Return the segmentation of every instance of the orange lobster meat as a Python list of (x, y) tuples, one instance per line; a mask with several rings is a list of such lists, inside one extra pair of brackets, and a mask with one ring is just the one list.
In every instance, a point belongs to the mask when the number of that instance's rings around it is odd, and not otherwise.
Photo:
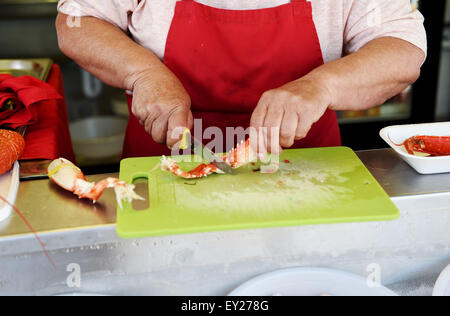
[(18, 133), (13, 131), (7, 130), (0, 130), (0, 175), (1, 175), (9, 171), (14, 163), (20, 158), (24, 150), (25, 146), (25, 141), (23, 137)]
[(213, 165), (209, 164), (202, 164), (198, 166), (192, 170), (187, 172), (181, 170), (177, 162), (170, 158), (163, 156), (161, 163), (161, 169), (169, 172), (179, 177), (186, 179), (197, 179), (201, 178), (206, 177), (214, 173), (225, 173)]
[(250, 145), (250, 139), (247, 139), (245, 142), (243, 141), (234, 149), (230, 151), (227, 155), (223, 157), (223, 160), (230, 165), (233, 169), (237, 169), (254, 161), (257, 160), (257, 155)]
[(409, 154), (414, 154), (414, 152), (420, 152), (428, 154), (432, 156), (446, 156), (450, 155), (450, 136), (428, 136), (420, 135), (418, 136), (414, 136), (406, 140), (401, 144), (394, 144), (397, 146), (404, 146)]

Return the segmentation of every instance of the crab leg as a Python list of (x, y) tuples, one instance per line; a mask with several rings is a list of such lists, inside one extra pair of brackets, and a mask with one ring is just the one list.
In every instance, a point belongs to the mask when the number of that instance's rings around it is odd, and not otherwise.
[(161, 166), (162, 170), (166, 170), (179, 177), (187, 179), (198, 179), (210, 175), (214, 173), (223, 174), (224, 172), (220, 170), (213, 165), (209, 164), (201, 164), (191, 171), (185, 172), (181, 170), (178, 164), (175, 160), (163, 156), (161, 162)]
[(233, 169), (237, 169), (250, 163), (257, 160), (257, 155), (250, 145), (250, 139), (247, 139), (245, 142), (243, 141), (234, 149), (230, 151), (227, 155), (223, 157), (223, 160), (230, 165)]
[[(181, 170), (178, 164), (175, 160), (163, 156), (161, 163), (161, 169), (170, 172), (175, 175), (182, 178), (189, 179), (197, 179), (208, 176), (215, 173), (223, 174), (224, 172), (211, 164), (202, 164), (198, 166), (194, 169), (190, 171), (186, 172)], [(230, 151), (227, 155), (223, 156), (223, 160), (228, 164), (234, 169), (236, 169), (248, 164), (251, 162), (256, 160), (257, 155), (252, 149), (250, 145), (250, 140), (246, 140), (248, 141), (243, 141), (234, 149)]]
[(79, 168), (69, 161), (63, 158), (60, 158), (53, 161), (48, 168), (48, 177), (59, 186), (68, 191), (72, 192), (80, 198), (85, 198), (91, 200), (95, 203), (101, 196), (105, 189), (110, 188), (114, 188), (119, 206), (122, 207), (122, 201), (125, 200), (130, 202), (133, 200), (142, 200), (143, 198), (136, 194), (134, 191), (135, 186), (115, 178), (107, 178), (97, 183), (89, 182), (86, 180), (85, 176)]

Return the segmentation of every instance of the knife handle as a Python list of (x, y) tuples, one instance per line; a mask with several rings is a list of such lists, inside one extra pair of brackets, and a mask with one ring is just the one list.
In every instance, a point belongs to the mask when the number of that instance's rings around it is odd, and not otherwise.
[(189, 148), (190, 148), (192, 154), (195, 154), (196, 152), (196, 148), (201, 148), (201, 156), (203, 156), (203, 147), (202, 145), (197, 143), (197, 141), (193, 138), (191, 133), (189, 129), (187, 127), (186, 129), (183, 133), (183, 135), (180, 144), (180, 149), (185, 150)]
[[(187, 127), (183, 133), (183, 135), (180, 144), (180, 149), (184, 150), (187, 149), (188, 145), (188, 141), (187, 137), (191, 135), (190, 131)], [(191, 138), (191, 148), (192, 150), (193, 143)]]

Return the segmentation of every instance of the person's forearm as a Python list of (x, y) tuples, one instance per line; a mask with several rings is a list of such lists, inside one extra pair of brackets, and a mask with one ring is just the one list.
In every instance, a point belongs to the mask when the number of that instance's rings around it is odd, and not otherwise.
[(362, 48), (357, 52), (336, 61), (328, 63), (316, 69), (300, 80), (311, 79), (319, 82), (329, 91), (331, 103), (328, 108), (335, 110), (363, 110), (382, 104), (388, 99), (403, 91), (407, 87), (418, 79), (420, 72), (420, 68), (424, 58), (424, 52), (408, 42), (395, 38), (387, 37), (374, 40)]
[(67, 15), (59, 14), (56, 22), (59, 44), (62, 51), (82, 67), (107, 84), (116, 87), (133, 91), (132, 113), (144, 127), (146, 131), (157, 143), (165, 143), (169, 146), (174, 146), (181, 136), (175, 132), (178, 128), (182, 131), (187, 128), (191, 128), (193, 124), (193, 118), (190, 109), (191, 103), (190, 98), (179, 80), (159, 59), (153, 52), (137, 44), (118, 28), (102, 20), (90, 17), (82, 17), (81, 22), (81, 27), (70, 28), (66, 23)]
[(158, 72), (158, 73), (165, 72), (169, 76), (173, 76), (170, 72), (159, 59), (149, 50), (137, 44), (133, 41), (120, 29), (102, 20), (91, 17), (81, 17), (81, 27), (69, 27), (66, 22), (68, 16), (60, 13), (57, 18), (56, 25), (60, 49), (82, 67), (107, 84), (116, 87), (124, 89), (132, 90), (134, 83), (140, 75)]

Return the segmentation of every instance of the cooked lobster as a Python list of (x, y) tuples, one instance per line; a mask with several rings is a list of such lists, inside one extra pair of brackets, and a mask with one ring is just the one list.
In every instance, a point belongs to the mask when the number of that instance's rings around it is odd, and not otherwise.
[(407, 139), (401, 144), (397, 144), (393, 142), (396, 146), (404, 146), (409, 154), (414, 154), (414, 152), (419, 152), (428, 154), (432, 156), (446, 156), (450, 155), (450, 136), (428, 136), (421, 135), (417, 136), (414, 136)]

